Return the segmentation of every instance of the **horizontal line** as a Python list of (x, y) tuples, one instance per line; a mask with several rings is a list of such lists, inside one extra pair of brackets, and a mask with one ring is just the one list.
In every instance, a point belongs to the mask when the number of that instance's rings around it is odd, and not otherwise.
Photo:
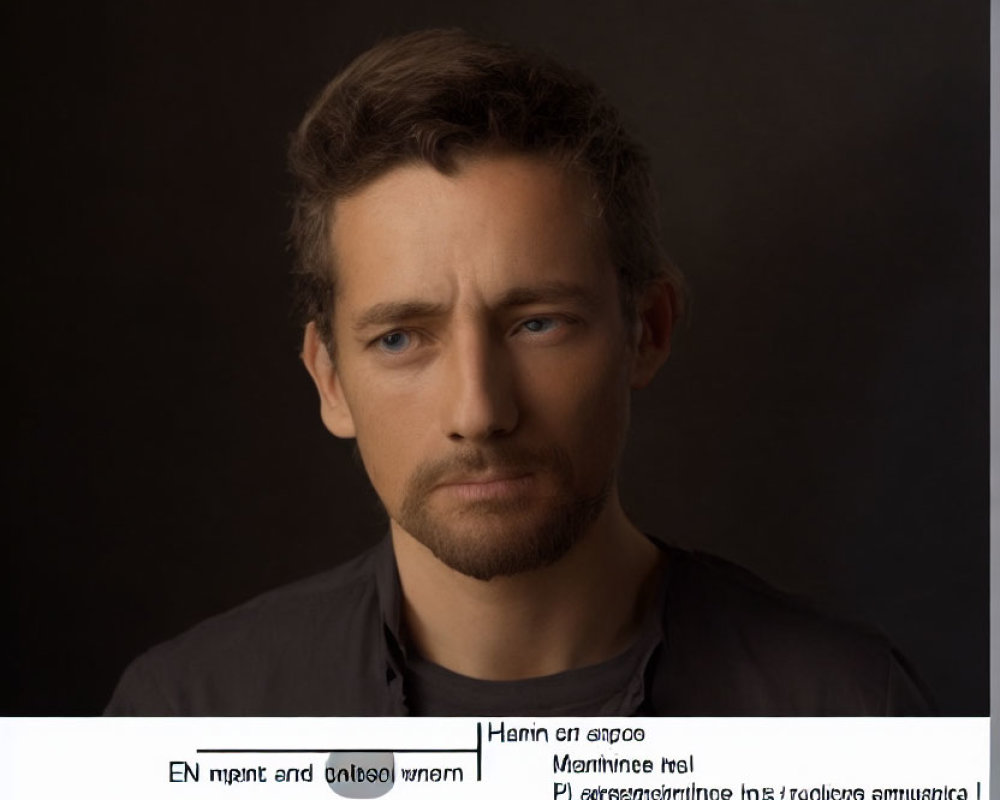
[(290, 749), (205, 749), (199, 748), (195, 752), (220, 754), (227, 753), (247, 753), (251, 754), (266, 753), (331, 753), (335, 752), (348, 753), (478, 753), (477, 749), (412, 749), (390, 748), (369, 749), (351, 748)]

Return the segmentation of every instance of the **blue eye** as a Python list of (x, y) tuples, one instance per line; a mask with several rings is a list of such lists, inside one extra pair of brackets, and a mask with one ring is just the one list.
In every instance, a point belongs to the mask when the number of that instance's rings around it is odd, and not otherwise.
[(556, 327), (556, 320), (546, 317), (534, 318), (528, 320), (523, 323), (523, 328), (531, 333), (544, 333), (549, 331)]
[(378, 343), (382, 350), (391, 353), (398, 353), (404, 351), (410, 346), (411, 340), (410, 334), (403, 331), (393, 331), (381, 337), (378, 341)]

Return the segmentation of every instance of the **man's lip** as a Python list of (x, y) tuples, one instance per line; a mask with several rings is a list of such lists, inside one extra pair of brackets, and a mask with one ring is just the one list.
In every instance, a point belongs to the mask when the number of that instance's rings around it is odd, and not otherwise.
[(532, 485), (532, 473), (514, 472), (505, 473), (487, 472), (450, 477), (435, 488), (445, 497), (460, 502), (479, 502), (510, 501), (524, 497)]
[(509, 473), (479, 473), (468, 475), (453, 477), (447, 479), (438, 484), (439, 487), (453, 486), (478, 485), (483, 485), (508, 482), (522, 479), (530, 476), (529, 472), (513, 472)]

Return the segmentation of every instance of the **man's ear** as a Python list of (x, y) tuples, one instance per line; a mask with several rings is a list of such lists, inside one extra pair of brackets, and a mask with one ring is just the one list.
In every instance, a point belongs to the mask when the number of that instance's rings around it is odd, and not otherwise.
[(676, 296), (673, 288), (668, 282), (660, 281), (649, 286), (638, 299), (636, 310), (636, 319), (633, 334), (633, 363), (631, 384), (632, 388), (642, 388), (649, 384), (670, 353), (671, 336), (675, 320)]
[(319, 392), (321, 417), (324, 424), (331, 433), (340, 438), (354, 438), (356, 433), (353, 417), (345, 397), (339, 376), (326, 346), (323, 342), (313, 322), (309, 322), (305, 330), (301, 358)]

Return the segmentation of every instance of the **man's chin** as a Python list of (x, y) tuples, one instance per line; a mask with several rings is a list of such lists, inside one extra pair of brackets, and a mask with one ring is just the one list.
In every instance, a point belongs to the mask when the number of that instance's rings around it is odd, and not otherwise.
[(576, 541), (571, 539), (552, 540), (546, 537), (516, 537), (486, 540), (459, 536), (454, 539), (450, 537), (437, 537), (432, 541), (421, 540), (441, 563), (462, 574), (483, 581), (526, 573), (546, 567), (562, 558), (571, 548)]
[(539, 481), (537, 472), (527, 487), (521, 486), (510, 492), (459, 492), (461, 497), (455, 498), (455, 492), (410, 491), (396, 518), (400, 526), (431, 551), (439, 561), (459, 573), (481, 580), (521, 574), (544, 568), (561, 559), (584, 535), (602, 512), (610, 493), (611, 479), (593, 496), (575, 496), (565, 487), (572, 486), (569, 476), (552, 487)]
[(481, 580), (517, 575), (546, 567), (561, 559), (583, 535), (596, 516), (591, 513), (568, 513), (562, 509), (544, 514), (532, 514), (523, 509), (493, 508), (494, 503), (483, 502), (474, 508), (466, 508), (458, 518), (445, 521), (422, 520), (403, 526), (415, 539), (427, 547), (440, 562), (460, 573)]

